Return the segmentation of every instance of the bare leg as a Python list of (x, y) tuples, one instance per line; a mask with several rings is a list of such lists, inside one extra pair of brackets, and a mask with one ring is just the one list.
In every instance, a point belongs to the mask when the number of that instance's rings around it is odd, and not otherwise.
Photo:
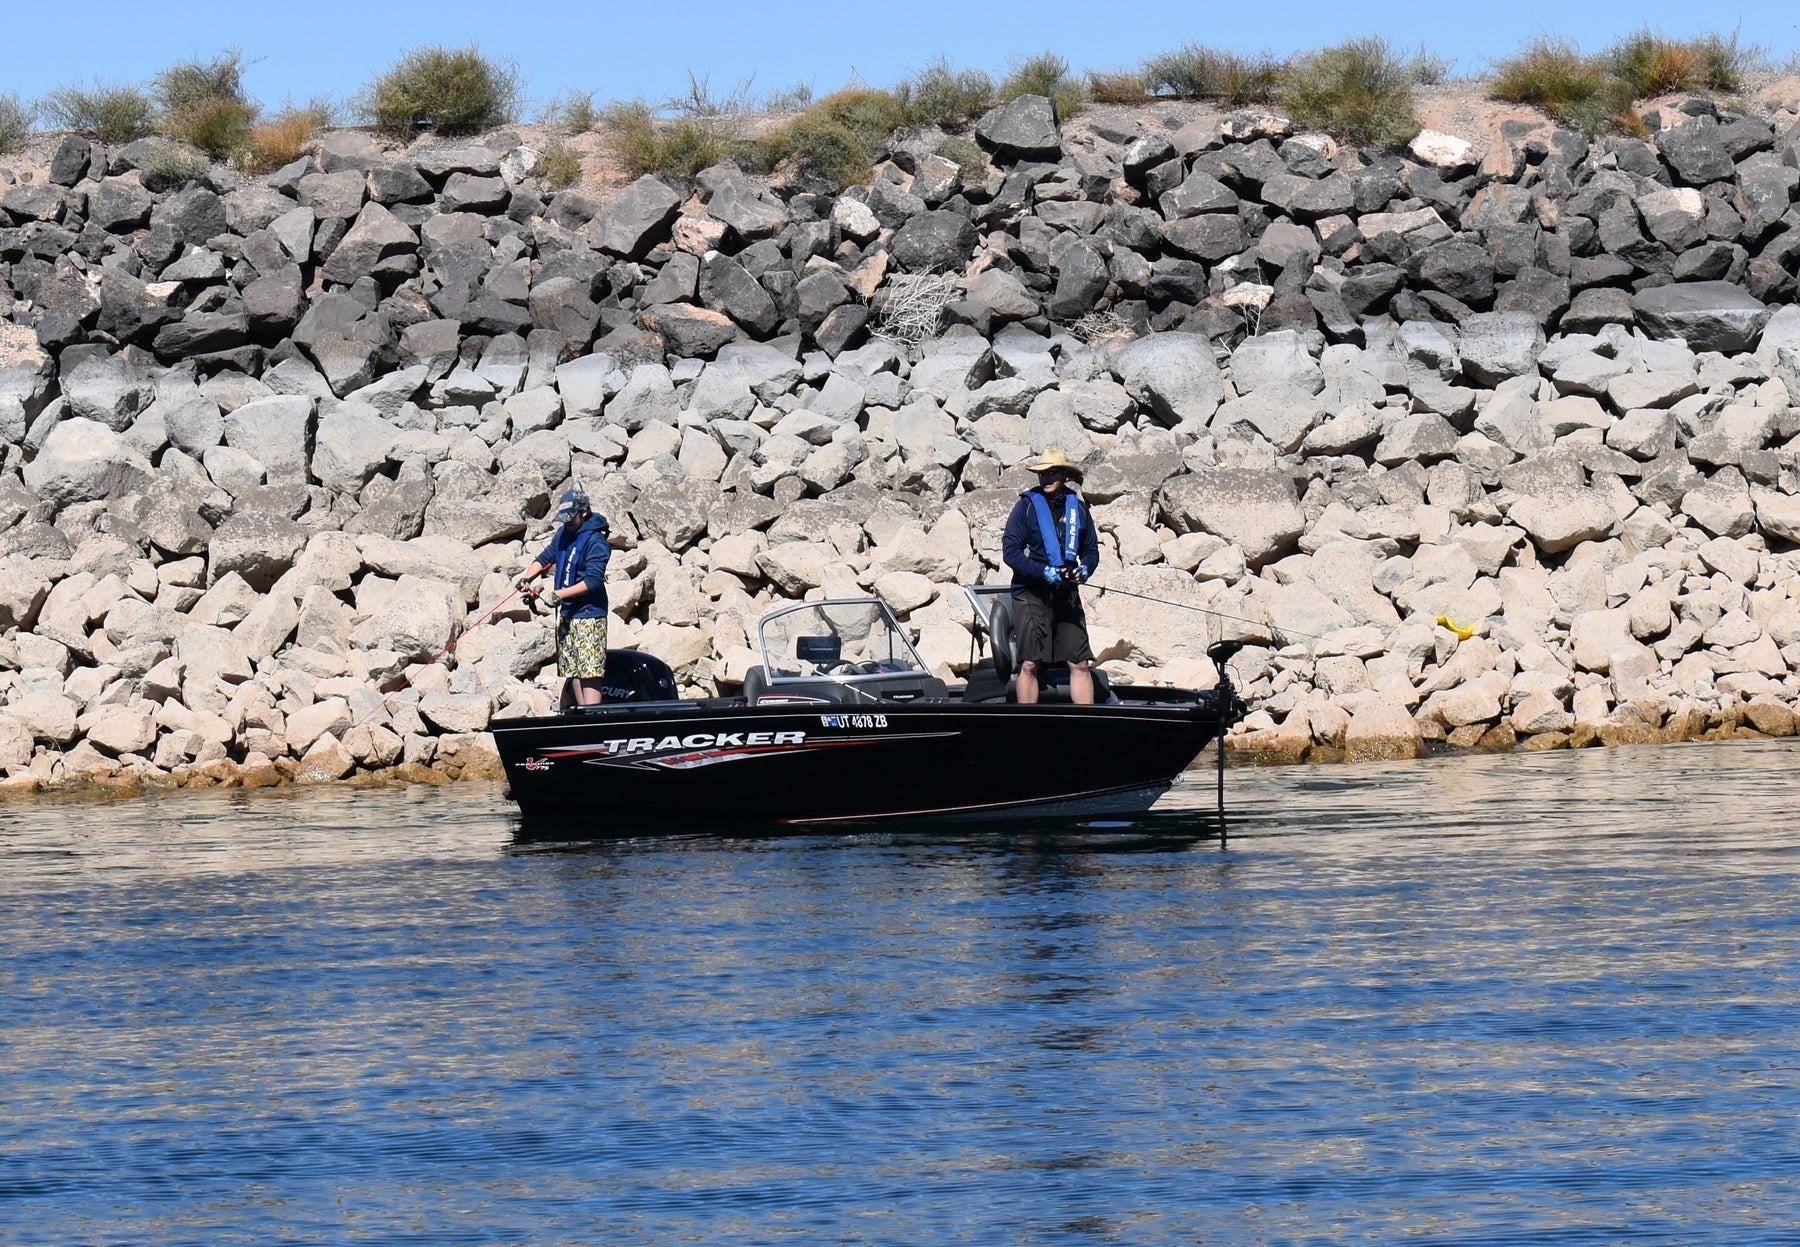
[(1094, 685), (1089, 665), (1085, 662), (1071, 662), (1069, 665), (1071, 701), (1077, 704), (1093, 704), (1095, 700)]
[(598, 679), (577, 678), (574, 682), (577, 702), (581, 705), (600, 705), (602, 700), (602, 681)]
[(1036, 704), (1039, 692), (1038, 663), (1028, 661), (1021, 663), (1017, 677), (1015, 691), (1017, 704)]

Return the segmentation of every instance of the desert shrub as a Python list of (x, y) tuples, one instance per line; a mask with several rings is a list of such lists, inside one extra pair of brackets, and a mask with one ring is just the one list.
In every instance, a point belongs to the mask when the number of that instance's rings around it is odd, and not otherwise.
[(761, 111), (769, 113), (787, 113), (803, 111), (814, 103), (815, 95), (811, 82), (797, 82), (788, 88), (772, 92), (762, 100)]
[(946, 59), (940, 59), (896, 86), (892, 93), (905, 117), (906, 125), (935, 125), (948, 129), (961, 128), (984, 113), (994, 103), (994, 84), (986, 73), (977, 69), (953, 69)]
[(1431, 50), (1422, 41), (1410, 58), (1409, 65), (1410, 77), (1415, 84), (1429, 86), (1442, 84), (1448, 80), (1452, 62)]
[(1421, 129), (1411, 102), (1412, 79), (1409, 62), (1396, 54), (1383, 38), (1373, 36), (1356, 39), (1306, 55), (1290, 65), (1281, 97), (1296, 122), (1347, 140), (1359, 145), (1390, 148), (1404, 145)]
[(964, 184), (972, 182), (978, 183), (985, 179), (988, 167), (987, 157), (980, 147), (969, 139), (958, 137), (947, 137), (936, 145), (933, 153), (958, 164)]
[(543, 154), (539, 176), (547, 187), (558, 189), (572, 185), (578, 181), (583, 173), (579, 154), (561, 143), (552, 143)]
[(841, 187), (857, 182), (867, 175), (873, 162), (873, 154), (867, 142), (848, 125), (815, 107), (795, 118), (764, 138), (761, 148), (765, 167), (789, 163), (826, 177)]
[(1699, 83), (1701, 89), (1725, 92), (1741, 91), (1744, 87), (1746, 76), (1753, 72), (1770, 68), (1771, 60), (1767, 47), (1740, 45), (1738, 33), (1735, 29), (1728, 38), (1711, 31), (1694, 41), (1699, 57)]
[(154, 103), (147, 92), (137, 86), (96, 82), (91, 88), (71, 86), (55, 89), (40, 102), (39, 110), (63, 128), (83, 132), (105, 144), (126, 143), (150, 134), (154, 130), (155, 116)]
[(1696, 83), (1699, 59), (1696, 49), (1685, 41), (1669, 39), (1644, 28), (1612, 46), (1603, 56), (1610, 75), (1628, 86), (1634, 98), (1646, 98), (1674, 91), (1691, 90)]
[(231, 47), (210, 61), (186, 61), (166, 68), (152, 79), (158, 105), (167, 113), (174, 113), (207, 100), (224, 99), (247, 102), (242, 83), (244, 65), (241, 50)]
[(168, 67), (153, 78), (153, 90), (161, 113), (161, 131), (218, 160), (241, 156), (247, 151), (259, 109), (244, 94), (242, 53), (233, 47), (206, 62), (192, 60)]
[(1515, 56), (1496, 63), (1494, 83), (1489, 92), (1495, 98), (1534, 105), (1559, 120), (1594, 135), (1619, 127), (1635, 132), (1643, 127), (1632, 108), (1636, 94), (1628, 81), (1608, 72), (1608, 58), (1587, 56), (1572, 42), (1545, 36), (1535, 40)]
[(843, 187), (866, 177), (878, 153), (886, 150), (894, 130), (909, 123), (906, 110), (895, 93), (854, 85), (833, 93), (765, 136), (759, 145), (763, 165), (767, 167), (788, 163), (824, 176)]
[(1505, 101), (1533, 105), (1560, 119), (1570, 120), (1577, 110), (1597, 99), (1608, 85), (1605, 69), (1595, 58), (1584, 55), (1572, 41), (1541, 35), (1514, 56), (1496, 62), (1491, 96)]
[(830, 94), (814, 106), (813, 110), (850, 130), (872, 151), (884, 149), (896, 129), (908, 124), (907, 114), (897, 98), (890, 92), (870, 88), (851, 86)]
[(28, 138), (35, 119), (35, 108), (24, 103), (17, 92), (0, 95), (0, 154), (8, 154), (21, 150)]
[(196, 101), (175, 113), (166, 115), (161, 127), (164, 133), (190, 145), (215, 160), (224, 160), (242, 156), (248, 151), (258, 111), (252, 104), (221, 98), (209, 98)]
[(139, 166), (147, 176), (146, 181), (156, 180), (172, 185), (198, 181), (206, 177), (211, 169), (208, 158), (196, 149), (181, 142), (156, 144), (156, 150), (149, 153)]
[(1149, 98), (1143, 73), (1134, 70), (1114, 71), (1090, 71), (1087, 75), (1087, 93), (1095, 103), (1131, 105), (1141, 104)]
[(938, 331), (944, 310), (961, 295), (959, 278), (949, 274), (895, 274), (889, 278), (877, 297), (875, 324), (872, 331), (878, 336), (909, 344), (916, 344), (934, 336)]
[(519, 90), (517, 70), (510, 64), (491, 61), (474, 46), (458, 49), (428, 46), (409, 51), (367, 88), (362, 107), (378, 127), (406, 138), (427, 129), (446, 135), (473, 134), (511, 122), (517, 110)]
[(1154, 93), (1188, 99), (1216, 98), (1234, 105), (1272, 101), (1280, 93), (1284, 64), (1268, 52), (1245, 54), (1215, 49), (1192, 42), (1181, 48), (1149, 58), (1142, 71), (1145, 84)]
[(1079, 78), (1071, 75), (1067, 60), (1052, 53), (1046, 52), (1017, 61), (995, 93), (995, 103), (1003, 104), (1026, 94), (1045, 96), (1052, 100), (1059, 116), (1066, 117), (1076, 114), (1086, 102), (1085, 90)]
[(639, 102), (611, 104), (602, 115), (599, 123), (617, 156), (633, 174), (658, 173), (689, 177), (727, 158), (744, 153), (745, 147), (723, 123), (705, 117), (683, 117), (670, 120), (658, 119), (649, 105)]
[(1672, 92), (1733, 91), (1739, 89), (1756, 50), (1740, 47), (1736, 31), (1727, 39), (1713, 32), (1690, 40), (1671, 39), (1645, 27), (1618, 42), (1602, 55), (1609, 74), (1627, 87), (1634, 101)]
[(314, 104), (304, 107), (288, 107), (271, 119), (252, 128), (242, 162), (253, 171), (266, 172), (281, 168), (302, 156), (318, 130), (327, 127), (331, 121), (329, 109), (321, 104)]
[(593, 129), (601, 117), (594, 104), (594, 93), (571, 91), (554, 97), (543, 109), (539, 119), (542, 125), (574, 135), (583, 134)]

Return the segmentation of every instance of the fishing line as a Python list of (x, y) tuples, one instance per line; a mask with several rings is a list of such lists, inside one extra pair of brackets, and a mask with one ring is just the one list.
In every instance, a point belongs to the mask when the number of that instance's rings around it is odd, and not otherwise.
[(1275, 625), (1267, 620), (1256, 620), (1233, 615), (1194, 605), (1159, 598), (1110, 586), (1084, 582), (1085, 586), (1100, 592), (1106, 592), (1134, 598), (1169, 607), (1194, 611), (1218, 618), (1309, 640), (1323, 640), (1321, 636)]

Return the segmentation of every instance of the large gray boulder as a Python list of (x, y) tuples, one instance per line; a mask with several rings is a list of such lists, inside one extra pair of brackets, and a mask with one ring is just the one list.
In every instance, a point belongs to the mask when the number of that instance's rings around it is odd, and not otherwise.
[(698, 295), (704, 305), (727, 316), (758, 337), (767, 337), (780, 325), (781, 315), (769, 293), (736, 259), (714, 253), (701, 266), (698, 285)]
[(1253, 569), (1294, 550), (1306, 524), (1292, 478), (1274, 470), (1219, 468), (1202, 470), (1167, 482), (1160, 493), (1161, 517), (1179, 533), (1210, 532), (1235, 544)]
[(70, 415), (99, 423), (116, 432), (123, 432), (155, 397), (155, 382), (149, 372), (136, 362), (119, 355), (84, 357), (65, 373), (61, 381)]
[(58, 422), (50, 431), (36, 457), (24, 467), (24, 482), (39, 498), (59, 508), (73, 503), (100, 500), (139, 490), (147, 485), (154, 470), (148, 459), (130, 446), (119, 434), (99, 422), (77, 417)]
[(1457, 348), (1464, 377), (1476, 384), (1490, 388), (1509, 378), (1531, 372), (1546, 344), (1543, 328), (1535, 315), (1522, 311), (1498, 311), (1474, 314), (1460, 324)]
[(646, 174), (610, 198), (583, 231), (591, 243), (603, 252), (631, 260), (640, 259), (663, 238), (680, 211), (683, 196), (653, 176)]
[(263, 511), (246, 511), (231, 516), (213, 534), (209, 551), (208, 581), (214, 584), (234, 571), (256, 591), (265, 592), (291, 567), (295, 558), (306, 545), (308, 534), (298, 523), (280, 514)]
[(323, 269), (326, 280), (348, 285), (382, 270), (383, 262), (393, 257), (415, 257), (420, 241), (412, 229), (401, 222), (381, 203), (364, 204), (349, 231), (332, 252)]
[(1602, 494), (1595, 490), (1577, 487), (1563, 487), (1524, 497), (1514, 504), (1508, 515), (1510, 522), (1524, 529), (1539, 549), (1547, 553), (1559, 553), (1586, 541), (1603, 539), (1612, 531), (1617, 521), (1610, 505)]
[(1134, 400), (1146, 407), (1164, 423), (1172, 425), (1188, 421), (1202, 422), (1211, 417), (1225, 395), (1225, 384), (1208, 339), (1195, 334), (1162, 333), (1141, 337), (1122, 348), (1113, 359), (1113, 372)]
[(1034, 159), (1054, 159), (1061, 154), (1061, 137), (1055, 105), (1049, 98), (1039, 95), (1023, 95), (984, 114), (975, 127), (975, 140), (984, 147), (1001, 154)]
[(1773, 311), (1737, 285), (1720, 281), (1667, 284), (1640, 291), (1630, 299), (1638, 323), (1652, 338), (1681, 338), (1695, 351), (1739, 352), (1752, 349)]
[(332, 406), (318, 421), (311, 463), (311, 475), (321, 485), (348, 494), (356, 494), (374, 476), (386, 468), (394, 454), (398, 431), (374, 409), (358, 403), (340, 403)]
[(978, 241), (977, 231), (969, 219), (960, 213), (948, 210), (936, 210), (916, 215), (899, 228), (887, 246), (893, 259), (907, 270), (914, 273), (961, 271), (975, 249)]
[(1663, 157), (1682, 182), (1690, 186), (1704, 186), (1710, 183), (1732, 178), (1736, 170), (1732, 156), (1721, 136), (1720, 130), (1715, 118), (1702, 116), (1683, 123), (1659, 134), (1656, 141)]
[(315, 400), (309, 397), (296, 395), (276, 395), (250, 400), (225, 417), (224, 439), (227, 446), (250, 454), (263, 466), (270, 484), (307, 483), (310, 463), (309, 447)]

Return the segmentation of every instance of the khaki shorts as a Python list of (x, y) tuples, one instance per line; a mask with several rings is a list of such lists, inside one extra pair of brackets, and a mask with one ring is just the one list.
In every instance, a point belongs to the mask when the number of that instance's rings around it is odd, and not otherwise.
[(557, 627), (557, 671), (559, 676), (586, 679), (600, 678), (604, 674), (607, 657), (607, 619), (600, 617), (559, 619)]
[(1014, 624), (1019, 662), (1036, 662), (1042, 664), (1091, 661), (1093, 656), (1086, 626), (1085, 614), (1078, 592), (1071, 588), (1042, 595), (1029, 590), (1014, 599)]

